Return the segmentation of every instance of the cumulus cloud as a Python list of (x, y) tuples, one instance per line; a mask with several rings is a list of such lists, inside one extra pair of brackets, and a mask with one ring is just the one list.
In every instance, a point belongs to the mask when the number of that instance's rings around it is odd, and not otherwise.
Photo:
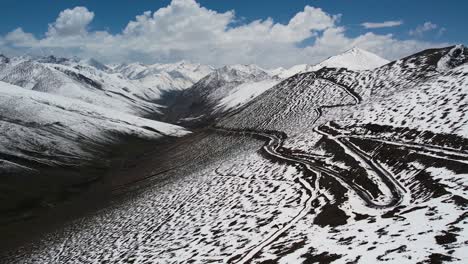
[(5, 37), (5, 41), (14, 45), (15, 46), (31, 45), (37, 41), (33, 34), (24, 32), (23, 28), (18, 28), (8, 33)]
[(92, 21), (94, 17), (94, 13), (89, 11), (86, 7), (76, 7), (72, 9), (67, 9), (61, 12), (55, 22), (49, 25), (48, 30), (46, 34), (48, 37), (63, 36), (69, 36), (86, 34), (87, 32), (86, 28), (91, 21)]
[(369, 33), (354, 37), (347, 36), (345, 27), (340, 25), (341, 14), (330, 14), (319, 8), (308, 6), (296, 14), (286, 24), (278, 23), (271, 18), (239, 24), (234, 11), (218, 12), (203, 7), (194, 0), (173, 0), (170, 4), (153, 12), (149, 11), (137, 16), (118, 34), (112, 34), (106, 31), (90, 31), (89, 26), (95, 14), (84, 7), (78, 7), (62, 11), (55, 22), (51, 23), (45, 37), (37, 39), (31, 34), (18, 28), (4, 37), (5, 44), (0, 44), (0, 51), (14, 48), (30, 53), (51, 53), (62, 56), (94, 57), (105, 62), (139, 61), (147, 63), (176, 61), (184, 59), (216, 66), (238, 63), (254, 63), (266, 67), (289, 66), (301, 63), (315, 63), (355, 46), (369, 50), (389, 59), (397, 58), (428, 47), (444, 45), (413, 40), (398, 40), (392, 34), (380, 35)]
[(425, 22), (424, 24), (417, 26), (414, 30), (410, 30), (409, 33), (410, 36), (419, 37), (423, 36), (426, 32), (438, 29), (438, 25), (431, 22)]
[(361, 24), (363, 27), (368, 29), (381, 28), (394, 27), (399, 26), (403, 24), (403, 21), (401, 20), (396, 20), (398, 21), (394, 21), (376, 22), (365, 22)]

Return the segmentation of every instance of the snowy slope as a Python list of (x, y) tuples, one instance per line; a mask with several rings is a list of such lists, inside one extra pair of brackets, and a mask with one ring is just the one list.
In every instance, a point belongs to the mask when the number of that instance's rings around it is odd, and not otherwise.
[(339, 55), (333, 56), (318, 64), (312, 67), (312, 71), (316, 71), (324, 67), (333, 68), (345, 68), (351, 70), (368, 70), (376, 68), (384, 65), (390, 62), (373, 53), (357, 48), (353, 48)]
[(181, 119), (191, 119), (196, 118), (200, 120), (205, 118), (210, 119), (222, 114), (240, 107), (244, 105), (254, 98), (275, 85), (280, 79), (271, 76), (262, 69), (255, 65), (229, 65), (217, 69), (202, 79), (191, 87), (181, 92), (177, 97), (175, 101), (170, 107), (170, 115), (173, 115), (171, 121), (177, 121)]
[(244, 105), (267, 90), (271, 88), (279, 82), (277, 79), (270, 78), (262, 81), (253, 82), (249, 82), (241, 84), (235, 87), (231, 90), (220, 100), (217, 106), (219, 110), (225, 111), (235, 109), (240, 107)]
[[(316, 65), (310, 65), (304, 64), (294, 66), (288, 69), (280, 68), (268, 71), (266, 71), (254, 65), (231, 65), (220, 68), (204, 78), (183, 93), (172, 107), (176, 113), (177, 118), (182, 119), (187, 118), (191, 121), (194, 117), (198, 120), (203, 120), (203, 118), (213, 119), (226, 113), (244, 106), (255, 98), (279, 83), (282, 79), (286, 79), (296, 74), (301, 73), (320, 70), (325, 67), (340, 68), (346, 68), (350, 70), (357, 70), (372, 69), (388, 63), (388, 61), (379, 57), (372, 53), (357, 48), (353, 48), (345, 53), (331, 57), (324, 61)], [(168, 119), (172, 121), (178, 121), (173, 119)]]
[(448, 70), (439, 76), (436, 76), (429, 81), (423, 83), (416, 89), (407, 90), (371, 103), (367, 105), (360, 111), (354, 113), (352, 120), (361, 124), (370, 123), (384, 125), (390, 125), (400, 127), (408, 127), (414, 129), (419, 129), (428, 130), (439, 133), (453, 133), (468, 138), (468, 117), (466, 114), (468, 102), (468, 65), (465, 64), (456, 68)]
[(140, 115), (157, 112), (159, 106), (140, 97), (141, 89), (125, 79), (120, 77), (116, 74), (111, 74), (78, 61), (50, 57), (37, 60), (14, 58), (9, 62), (0, 67), (0, 80), (11, 84), (20, 86), (26, 89), (59, 95), (80, 100), (85, 102), (128, 113)]
[[(288, 236), (273, 242), (269, 248), (255, 258), (257, 264), (272, 259), (289, 263), (301, 262), (310, 257), (323, 256), (334, 260), (338, 263), (347, 263), (357, 259), (369, 264), (384, 260), (390, 263), (412, 262), (436, 262), (440, 258), (460, 263), (467, 258), (464, 243), (468, 238), (465, 216), (467, 201), (468, 145), (468, 90), (467, 75), (468, 49), (462, 46), (427, 50), (370, 71), (355, 72), (342, 69), (324, 69), (314, 72), (299, 74), (282, 82), (259, 97), (241, 111), (219, 122), (218, 126), (230, 128), (236, 131), (280, 131), (286, 134), (287, 138), (282, 146), (286, 153), (295, 153), (304, 160), (312, 160), (311, 169), (302, 171), (317, 174), (306, 179), (318, 193), (310, 197), (323, 197), (323, 201), (313, 208), (322, 212), (305, 218), (288, 230)], [(370, 204), (361, 188), (365, 189), (376, 202), (395, 199), (397, 204), (380, 207)], [(288, 256), (282, 256), (280, 248), (286, 248), (292, 243), (304, 245)], [(336, 186), (330, 188), (329, 181), (336, 181)]]
[(144, 92), (143, 96), (149, 100), (156, 100), (160, 98), (161, 93), (186, 89), (213, 71), (213, 69), (209, 66), (182, 61), (177, 63), (167, 64), (157, 64), (147, 65), (139, 63), (125, 64), (116, 65), (112, 66), (111, 71), (115, 73), (120, 73), (135, 85), (141, 87)]
[(229, 111), (240, 107), (246, 104), (253, 99), (274, 86), (279, 83), (280, 79), (285, 79), (298, 73), (317, 71), (325, 67), (332, 68), (344, 68), (355, 71), (373, 69), (389, 63), (390, 62), (374, 54), (358, 48), (354, 48), (344, 53), (331, 57), (321, 63), (314, 65), (303, 64), (294, 66), (287, 70), (280, 68), (268, 72), (272, 77), (266, 79), (258, 82), (253, 82), (248, 80), (244, 83), (231, 89), (227, 94), (223, 94), (222, 99), (220, 99), (217, 107), (218, 111)]
[(67, 164), (75, 160), (85, 160), (93, 157), (93, 152), (97, 149), (88, 148), (89, 146), (114, 143), (116, 139), (113, 135), (129, 135), (149, 139), (155, 139), (165, 136), (181, 136), (189, 133), (181, 127), (141, 118), (106, 108), (97, 106), (78, 100), (50, 94), (39, 92), (0, 82), (0, 153), (48, 164)]
[(297, 65), (292, 67), (288, 69), (279, 68), (271, 71), (272, 74), (284, 79), (292, 76), (296, 74), (305, 72), (316, 71), (320, 69), (325, 67), (332, 68), (344, 68), (357, 71), (362, 70), (368, 70), (376, 68), (384, 65), (390, 62), (389, 61), (380, 57), (377, 55), (359, 48), (353, 48), (343, 53), (329, 58), (319, 63), (314, 65), (306, 64)]
[(81, 100), (85, 102), (128, 113), (142, 116), (160, 113), (161, 106), (155, 103), (160, 97), (162, 92), (187, 88), (210, 72), (211, 68), (207, 66), (185, 63), (145, 65), (137, 64), (107, 66), (93, 59), (63, 58), (57, 58), (53, 56), (41, 58), (24, 58), (20, 57), (8, 59), (6, 57), (0, 61), (0, 80), (12, 84), (28, 89), (54, 94)]

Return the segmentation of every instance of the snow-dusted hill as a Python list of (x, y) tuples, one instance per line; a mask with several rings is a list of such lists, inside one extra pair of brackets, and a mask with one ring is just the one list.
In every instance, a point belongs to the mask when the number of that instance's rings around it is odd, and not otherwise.
[(294, 66), (288, 69), (281, 68), (275, 69), (270, 71), (272, 75), (275, 75), (283, 79), (290, 77), (296, 74), (319, 70), (324, 67), (333, 68), (345, 68), (349, 70), (353, 70), (357, 71), (362, 70), (368, 70), (376, 68), (384, 65), (390, 62), (373, 53), (357, 48), (353, 48), (343, 53), (329, 58), (319, 63), (314, 65), (308, 64), (303, 64)]
[[(69, 165), (78, 162), (93, 159), (97, 149), (88, 146), (110, 145), (118, 142), (115, 136), (126, 135), (148, 139), (155, 139), (166, 136), (181, 136), (188, 133), (184, 128), (138, 117), (73, 99), (26, 89), (0, 81), (0, 127), (2, 132), (0, 136), (0, 153), (9, 157), (16, 157), (21, 159), (30, 160), (49, 165)], [(14, 166), (19, 164), (0, 158), (3, 165)], [(5, 167), (0, 166), (0, 170)]]

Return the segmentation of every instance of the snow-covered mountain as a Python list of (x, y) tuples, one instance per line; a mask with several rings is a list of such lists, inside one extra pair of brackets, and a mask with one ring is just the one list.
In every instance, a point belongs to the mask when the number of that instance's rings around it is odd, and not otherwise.
[(189, 88), (178, 94), (170, 106), (168, 110), (167, 118), (172, 121), (205, 121), (205, 119), (211, 119), (220, 114), (240, 107), (266, 90), (274, 86), (280, 80), (268, 74), (267, 72), (255, 65), (231, 65), (219, 68), (214, 71)]
[[(223, 122), (236, 120), (236, 126), (256, 126), (261, 123), (270, 124), (270, 129), (277, 129), (283, 131), (289, 131), (297, 128), (303, 130), (302, 126), (292, 126), (291, 124), (299, 121), (290, 116), (296, 107), (301, 111), (310, 111), (317, 103), (328, 101), (327, 97), (332, 97), (344, 103), (363, 102), (355, 105), (361, 107), (369, 103), (381, 103), (390, 97), (412, 92), (417, 93), (426, 85), (437, 85), (444, 87), (447, 83), (464, 93), (464, 76), (462, 72), (468, 60), (468, 49), (463, 46), (455, 46), (451, 48), (427, 50), (393, 62), (372, 70), (362, 71), (354, 71), (341, 68), (323, 68), (317, 71), (299, 74), (284, 80), (273, 89), (269, 90), (257, 98), (242, 111)], [(408, 108), (413, 108), (426, 101), (432, 100), (425, 96), (417, 102), (409, 100)], [(436, 95), (437, 100), (442, 100), (445, 104), (449, 102), (453, 93)], [(311, 118), (310, 116), (306, 117), (302, 114), (298, 114), (297, 118)], [(446, 75), (454, 77), (450, 80), (443, 80)], [(435, 117), (430, 112), (426, 112), (427, 116), (431, 116), (432, 121)], [(271, 113), (275, 113), (277, 121), (272, 120)], [(453, 110), (447, 106), (447, 110), (454, 111), (459, 108), (454, 106)], [(441, 124), (448, 121), (438, 120), (434, 122)], [(384, 113), (379, 111), (371, 113), (377, 115)], [(386, 114), (393, 117), (394, 110)], [(280, 113), (284, 113), (286, 117), (280, 117)], [(274, 123), (282, 127), (272, 127)], [(464, 122), (456, 118), (455, 122)], [(308, 114), (314, 116), (315, 111)]]
[(211, 101), (216, 101), (224, 98), (231, 93), (233, 88), (241, 84), (250, 83), (255, 83), (269, 79), (271, 79), (270, 75), (256, 65), (232, 65), (230, 66), (225, 66), (216, 70), (212, 73), (201, 80), (197, 84), (192, 87), (190, 92), (199, 94)]
[[(75, 161), (92, 159), (97, 150), (87, 147), (92, 145), (96, 146), (115, 143), (117, 135), (126, 135), (150, 139), (155, 139), (165, 136), (182, 136), (189, 132), (177, 126), (138, 117), (84, 102), (80, 100), (39, 92), (0, 82), (0, 125), (2, 132), (0, 138), (0, 154), (47, 164), (65, 164)], [(17, 164), (3, 160), (4, 164), (12, 166)]]
[(112, 72), (120, 73), (137, 86), (141, 87), (144, 92), (146, 98), (152, 100), (158, 100), (163, 92), (168, 92), (182, 90), (188, 88), (201, 79), (212, 72), (213, 68), (209, 66), (198, 64), (194, 64), (184, 61), (171, 64), (156, 64), (148, 65), (137, 63), (113, 65), (112, 68)]
[(28, 89), (54, 94), (81, 100), (85, 102), (140, 116), (159, 114), (161, 106), (154, 102), (160, 99), (162, 91), (180, 90), (188, 87), (210, 72), (211, 68), (207, 66), (191, 64), (184, 62), (172, 64), (141, 65), (136, 64), (113, 66), (107, 66), (93, 59), (77, 59), (57, 58), (53, 56), (41, 58), (25, 58), (21, 57), (9, 59), (5, 57), (0, 61), (0, 80), (15, 85)]
[[(138, 175), (148, 180), (134, 184), (139, 191), (123, 197), (106, 208), (67, 224), (59, 230), (43, 236), (35, 243), (21, 247), (3, 257), (6, 263), (69, 262), (95, 262), (206, 263), (439, 263), (445, 261), (462, 263), (467, 259), (466, 242), (468, 238), (466, 215), (468, 196), (468, 48), (460, 45), (439, 49), (429, 49), (369, 70), (327, 67), (281, 79), (255, 66), (235, 65), (217, 69), (188, 89), (175, 92), (175, 104), (168, 108), (168, 120), (201, 120), (199, 129), (169, 146), (165, 155), (157, 154), (147, 157), (125, 171), (125, 175)], [(263, 89), (259, 82), (279, 82), (272, 87)], [(239, 99), (240, 104), (227, 102), (226, 98)], [(225, 107), (235, 110), (217, 115)]]
[(0, 80), (11, 84), (20, 86), (25, 89), (58, 95), (83, 101), (92, 104), (124, 112), (138, 115), (142, 115), (158, 111), (158, 105), (140, 97), (141, 89), (117, 74), (111, 74), (79, 61), (64, 59), (60, 59), (53, 57), (48, 57), (35, 60), (35, 59), (12, 58), (9, 63), (5, 63), (0, 66)]
[[(185, 79), (189, 82), (196, 82), (207, 75), (213, 71), (213, 68), (210, 66), (198, 64), (194, 64), (186, 61), (180, 61), (180, 62), (168, 64), (153, 64), (147, 65), (139, 63), (124, 64), (112, 65), (112, 71), (120, 73), (126, 77), (133, 80), (140, 79), (144, 79), (159, 74), (168, 73), (171, 77), (176, 78)], [(185, 86), (179, 87), (178, 86), (174, 87), (182, 89), (187, 87)]]
[(316, 71), (320, 69), (325, 67), (332, 68), (344, 68), (357, 71), (362, 70), (368, 70), (376, 68), (384, 65), (390, 62), (389, 61), (380, 57), (375, 54), (359, 48), (355, 47), (341, 54), (333, 56), (319, 63), (314, 65), (310, 64), (304, 64), (296, 65), (288, 69), (280, 68), (275, 69), (270, 71), (270, 73), (284, 79), (292, 76), (296, 74), (305, 72)]
[(294, 66), (288, 69), (280, 68), (268, 71), (260, 68), (254, 65), (233, 65), (220, 68), (204, 78), (194, 85), (178, 95), (176, 101), (169, 106), (169, 114), (164, 117), (173, 122), (181, 121), (182, 123), (189, 121), (188, 125), (194, 122), (214, 119), (240, 108), (280, 82), (281, 80), (286, 79), (296, 74), (306, 72), (317, 71), (325, 67), (332, 68), (344, 68), (357, 71), (371, 69), (390, 63), (387, 60), (383, 59), (372, 53), (356, 48), (354, 48), (342, 54), (331, 57), (321, 63), (314, 65), (303, 64)]
[[(36, 210), (47, 207), (54, 207), (56, 203), (61, 203), (65, 197), (82, 192), (89, 182), (98, 181), (119, 181), (119, 179), (108, 180), (105, 176), (109, 169), (122, 164), (119, 160), (132, 153), (132, 145), (128, 146), (119, 151), (114, 149), (132, 142), (142, 142), (156, 144), (160, 141), (168, 140), (188, 134), (187, 130), (181, 127), (140, 117), (88, 103), (80, 100), (23, 88), (0, 81), (0, 175), (2, 179), (0, 189), (0, 209), (3, 213), (0, 219), (2, 223), (29, 216)], [(112, 188), (108, 182), (101, 194), (106, 197), (106, 188)], [(29, 200), (33, 200), (33, 206), (23, 206)]]

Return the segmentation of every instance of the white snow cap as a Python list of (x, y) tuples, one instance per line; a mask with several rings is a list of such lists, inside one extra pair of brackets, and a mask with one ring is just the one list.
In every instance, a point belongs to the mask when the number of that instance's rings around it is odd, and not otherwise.
[(287, 78), (299, 73), (319, 70), (324, 67), (333, 68), (344, 68), (357, 71), (362, 70), (368, 70), (376, 68), (384, 65), (390, 62), (389, 61), (375, 54), (359, 48), (355, 47), (343, 53), (329, 58), (315, 65), (303, 64), (294, 66), (288, 69), (276, 69), (269, 72), (281, 78)]

